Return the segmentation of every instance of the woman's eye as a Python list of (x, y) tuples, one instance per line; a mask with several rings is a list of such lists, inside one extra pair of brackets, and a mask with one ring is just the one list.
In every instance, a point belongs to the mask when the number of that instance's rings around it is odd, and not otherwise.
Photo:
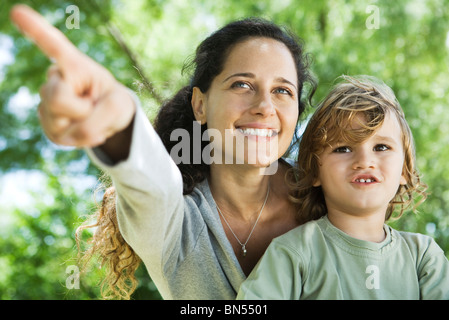
[(386, 145), (382, 144), (379, 144), (374, 147), (374, 151), (386, 151), (390, 149), (390, 147)]
[(291, 96), (292, 96), (292, 94), (290, 90), (283, 88), (278, 88), (274, 90), (275, 93), (284, 94)]
[(339, 147), (333, 150), (333, 153), (346, 153), (351, 152), (351, 149), (350, 148), (346, 146), (341, 146), (343, 147)]
[(240, 88), (249, 89), (250, 87), (250, 85), (244, 82), (238, 81), (236, 82), (235, 82), (230, 86), (233, 88)]

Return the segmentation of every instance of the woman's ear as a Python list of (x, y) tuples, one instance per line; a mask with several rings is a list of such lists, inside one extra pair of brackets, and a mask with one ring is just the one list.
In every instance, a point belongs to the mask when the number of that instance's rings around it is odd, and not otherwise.
[(200, 125), (202, 125), (206, 123), (206, 114), (205, 101), (206, 97), (204, 93), (200, 92), (202, 91), (197, 87), (194, 87), (192, 93), (192, 97), (191, 102), (194, 115), (196, 120), (202, 124)]

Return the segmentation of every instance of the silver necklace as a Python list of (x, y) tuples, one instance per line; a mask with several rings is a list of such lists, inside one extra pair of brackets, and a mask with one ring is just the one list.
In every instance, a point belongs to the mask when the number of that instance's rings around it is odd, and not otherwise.
[(243, 256), (246, 256), (247, 252), (246, 245), (251, 237), (254, 230), (257, 224), (265, 206), (269, 195), (270, 188), (269, 184), (268, 186), (267, 193), (264, 202), (257, 218), (254, 224), (248, 237), (244, 243), (241, 242), (232, 229), (230, 225), (223, 214), (218, 206), (218, 204), (216, 204), (217, 209), (220, 214), (231, 232), (240, 245), (242, 249)]

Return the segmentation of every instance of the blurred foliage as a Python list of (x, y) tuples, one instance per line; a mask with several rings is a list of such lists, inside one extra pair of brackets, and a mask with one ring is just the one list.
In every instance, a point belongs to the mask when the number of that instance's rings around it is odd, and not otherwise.
[[(320, 83), (314, 102), (321, 100), (332, 85), (335, 78), (343, 74), (369, 74), (381, 78), (392, 87), (405, 111), (416, 141), (418, 166), (431, 193), (417, 214), (409, 213), (391, 224), (398, 229), (432, 235), (449, 256), (449, 219), (447, 206), (449, 199), (449, 115), (445, 110), (449, 103), (447, 74), (449, 62), (449, 4), (447, 0), (343, 0), (331, 1), (309, 0), (214, 1), (198, 0), (83, 0), (79, 1), (45, 0), (23, 0), (42, 14), (84, 52), (109, 69), (118, 80), (137, 92), (149, 117), (153, 117), (161, 101), (167, 98), (188, 80), (188, 75), (181, 73), (183, 63), (191, 57), (200, 41), (213, 31), (229, 21), (249, 16), (262, 16), (288, 28), (305, 40), (306, 50), (313, 55), (313, 70)], [(67, 289), (67, 266), (76, 265), (75, 229), (94, 208), (95, 179), (99, 173), (88, 160), (82, 150), (58, 147), (47, 140), (40, 129), (36, 113), (39, 86), (43, 84), (50, 62), (32, 43), (21, 36), (10, 22), (8, 12), (17, 1), (1, 0), (0, 5), (0, 262), (0, 299), (95, 299), (100, 297), (98, 285), (102, 271), (96, 268), (81, 276), (80, 289)], [(140, 285), (135, 294), (134, 299), (156, 299), (160, 298), (145, 269), (141, 268), (138, 273)], [(72, 12), (66, 13), (66, 8), (74, 3), (80, 10), (80, 29), (67, 29), (66, 21)], [(10, 176), (19, 190), (17, 197), (11, 196)], [(368, 22), (375, 17), (378, 9), (378, 28), (371, 29)], [(14, 177), (24, 172), (30, 174), (24, 183)], [(40, 179), (36, 188), (31, 188), (36, 171)]]

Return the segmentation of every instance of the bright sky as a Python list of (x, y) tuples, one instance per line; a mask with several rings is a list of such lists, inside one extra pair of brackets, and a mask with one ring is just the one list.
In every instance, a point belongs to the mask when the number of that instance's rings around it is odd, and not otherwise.
[[(20, 171), (0, 176), (0, 203), (3, 208), (13, 204), (27, 206), (32, 198), (27, 189), (35, 189), (40, 185), (42, 185), (42, 177), (39, 177), (38, 172), (30, 172)], [(13, 46), (13, 40), (8, 36), (0, 33), (0, 82), (4, 80), (5, 73), (4, 70), (6, 66), (14, 62), (14, 56), (12, 52)], [(14, 112), (17, 112), (18, 117), (24, 117), (28, 106), (37, 98), (32, 96), (26, 87), (22, 87), (17, 94), (13, 96), (7, 108), (11, 110), (14, 105)], [(0, 150), (6, 147), (7, 142), (0, 139)], [(6, 219), (4, 215), (2, 219)]]
[(14, 62), (14, 56), (12, 53), (13, 46), (13, 42), (11, 38), (10, 37), (3, 34), (0, 34), (0, 82), (3, 80), (4, 76), (4, 70), (3, 72), (4, 66), (5, 66)]
[[(7, 214), (13, 209), (20, 209), (32, 215), (37, 213), (33, 208), (36, 200), (35, 194), (43, 195), (37, 200), (49, 205), (53, 202), (52, 197), (46, 194), (47, 179), (46, 175), (37, 170), (18, 170), (5, 174), (0, 173), (0, 234), (3, 229), (13, 222), (14, 217)], [(25, 119), (31, 108), (35, 107), (39, 100), (39, 95), (30, 93), (26, 86), (22, 86), (18, 91), (10, 100), (6, 107), (8, 111), (16, 115), (18, 119)], [(8, 36), (0, 33), (0, 83), (5, 80), (5, 66), (14, 63), (13, 46), (13, 40)], [(85, 176), (71, 179), (67, 177), (70, 181), (66, 181), (77, 190), (76, 191), (81, 193), (88, 188), (93, 188), (97, 180), (93, 177)], [(44, 156), (52, 157), (55, 150), (59, 148), (55, 145), (47, 150), (42, 150)], [(26, 139), (29, 134), (28, 130), (25, 128), (16, 132), (21, 138)], [(7, 146), (7, 141), (0, 137), (0, 151)], [(80, 172), (87, 165), (84, 160), (79, 162)], [(73, 170), (77, 170), (75, 163)]]

